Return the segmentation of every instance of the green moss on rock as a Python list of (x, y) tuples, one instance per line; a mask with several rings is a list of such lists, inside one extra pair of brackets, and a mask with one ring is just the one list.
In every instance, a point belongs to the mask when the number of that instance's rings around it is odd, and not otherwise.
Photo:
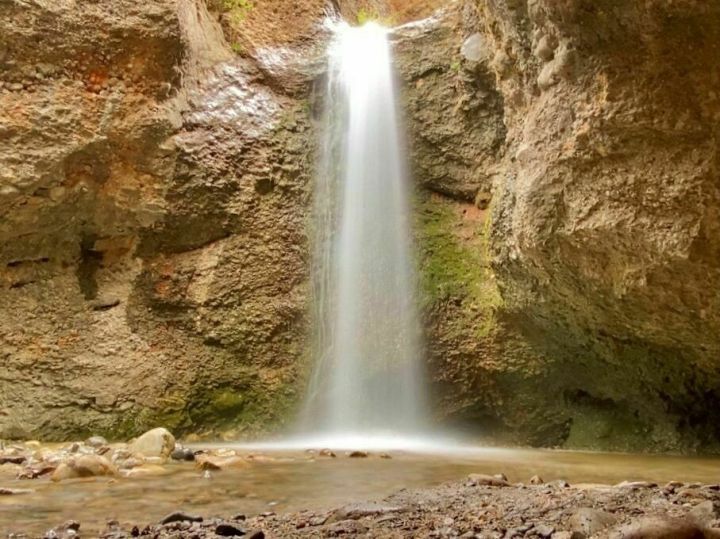
[(461, 302), (463, 311), (475, 318), (479, 315), (483, 322), (477, 329), (477, 337), (482, 338), (489, 334), (496, 323), (494, 315), (496, 309), (503, 304), (489, 263), (488, 244), (489, 214), (469, 204), (459, 204), (436, 195), (422, 194), (418, 203), (418, 241), (421, 253), (421, 263), (420, 267), (422, 290), (421, 302), (425, 309), (431, 309), (441, 303), (450, 301)]

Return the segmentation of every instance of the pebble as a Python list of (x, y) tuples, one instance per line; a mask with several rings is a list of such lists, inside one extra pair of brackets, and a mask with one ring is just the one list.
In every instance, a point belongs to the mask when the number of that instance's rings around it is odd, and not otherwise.
[(484, 474), (470, 474), (468, 477), (468, 481), (470, 486), (482, 486), (505, 487), (509, 486), (508, 482), (504, 475), (500, 474), (495, 476)]
[(7, 496), (16, 495), (29, 494), (35, 492), (30, 489), (20, 489), (4, 488), (0, 488), (0, 496)]
[(245, 531), (235, 525), (231, 523), (223, 522), (225, 523), (218, 524), (215, 528), (215, 534), (219, 536), (226, 537), (245, 536)]
[(170, 514), (163, 518), (160, 522), (163, 525), (172, 523), (181, 522), (203, 522), (203, 517), (199, 516), (192, 515), (179, 511)]

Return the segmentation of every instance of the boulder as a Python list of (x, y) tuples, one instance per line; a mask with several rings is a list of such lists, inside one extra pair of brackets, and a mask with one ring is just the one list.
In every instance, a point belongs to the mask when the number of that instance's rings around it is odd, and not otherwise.
[(156, 428), (145, 433), (129, 444), (129, 450), (133, 453), (141, 454), (146, 457), (158, 457), (166, 459), (170, 457), (175, 447), (175, 438), (166, 428)]
[(103, 476), (114, 476), (118, 474), (116, 467), (105, 457), (98, 455), (80, 455), (60, 464), (55, 470), (51, 477), (52, 481), (58, 482), (63, 480), (79, 478)]

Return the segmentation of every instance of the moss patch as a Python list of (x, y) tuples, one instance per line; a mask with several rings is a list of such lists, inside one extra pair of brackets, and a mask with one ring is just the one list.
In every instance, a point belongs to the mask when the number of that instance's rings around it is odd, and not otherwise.
[(483, 322), (477, 329), (477, 338), (486, 337), (496, 324), (494, 313), (503, 303), (490, 266), (488, 250), (489, 213), (469, 204), (461, 204), (437, 195), (421, 194), (418, 200), (418, 242), (421, 253), (420, 270), (422, 286), (422, 306), (427, 310), (438, 304), (450, 301), (461, 302), (463, 308), (475, 317), (481, 313)]
[(222, 0), (222, 5), (223, 9), (228, 15), (232, 23), (239, 26), (245, 19), (249, 11), (253, 8), (253, 4), (251, 0)]

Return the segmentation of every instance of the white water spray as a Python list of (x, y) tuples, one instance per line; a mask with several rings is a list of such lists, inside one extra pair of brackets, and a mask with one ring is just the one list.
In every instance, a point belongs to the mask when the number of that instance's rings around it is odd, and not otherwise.
[(331, 439), (360, 440), (417, 437), (423, 428), (426, 411), (423, 395), (422, 364), (410, 232), (409, 194), (405, 174), (405, 157), (399, 127), (390, 43), (387, 30), (373, 23), (360, 27), (338, 26), (329, 53), (324, 142), (317, 177), (315, 214), (314, 295), (316, 336), (315, 343), (315, 367), (307, 398), (303, 424), (304, 433)]

